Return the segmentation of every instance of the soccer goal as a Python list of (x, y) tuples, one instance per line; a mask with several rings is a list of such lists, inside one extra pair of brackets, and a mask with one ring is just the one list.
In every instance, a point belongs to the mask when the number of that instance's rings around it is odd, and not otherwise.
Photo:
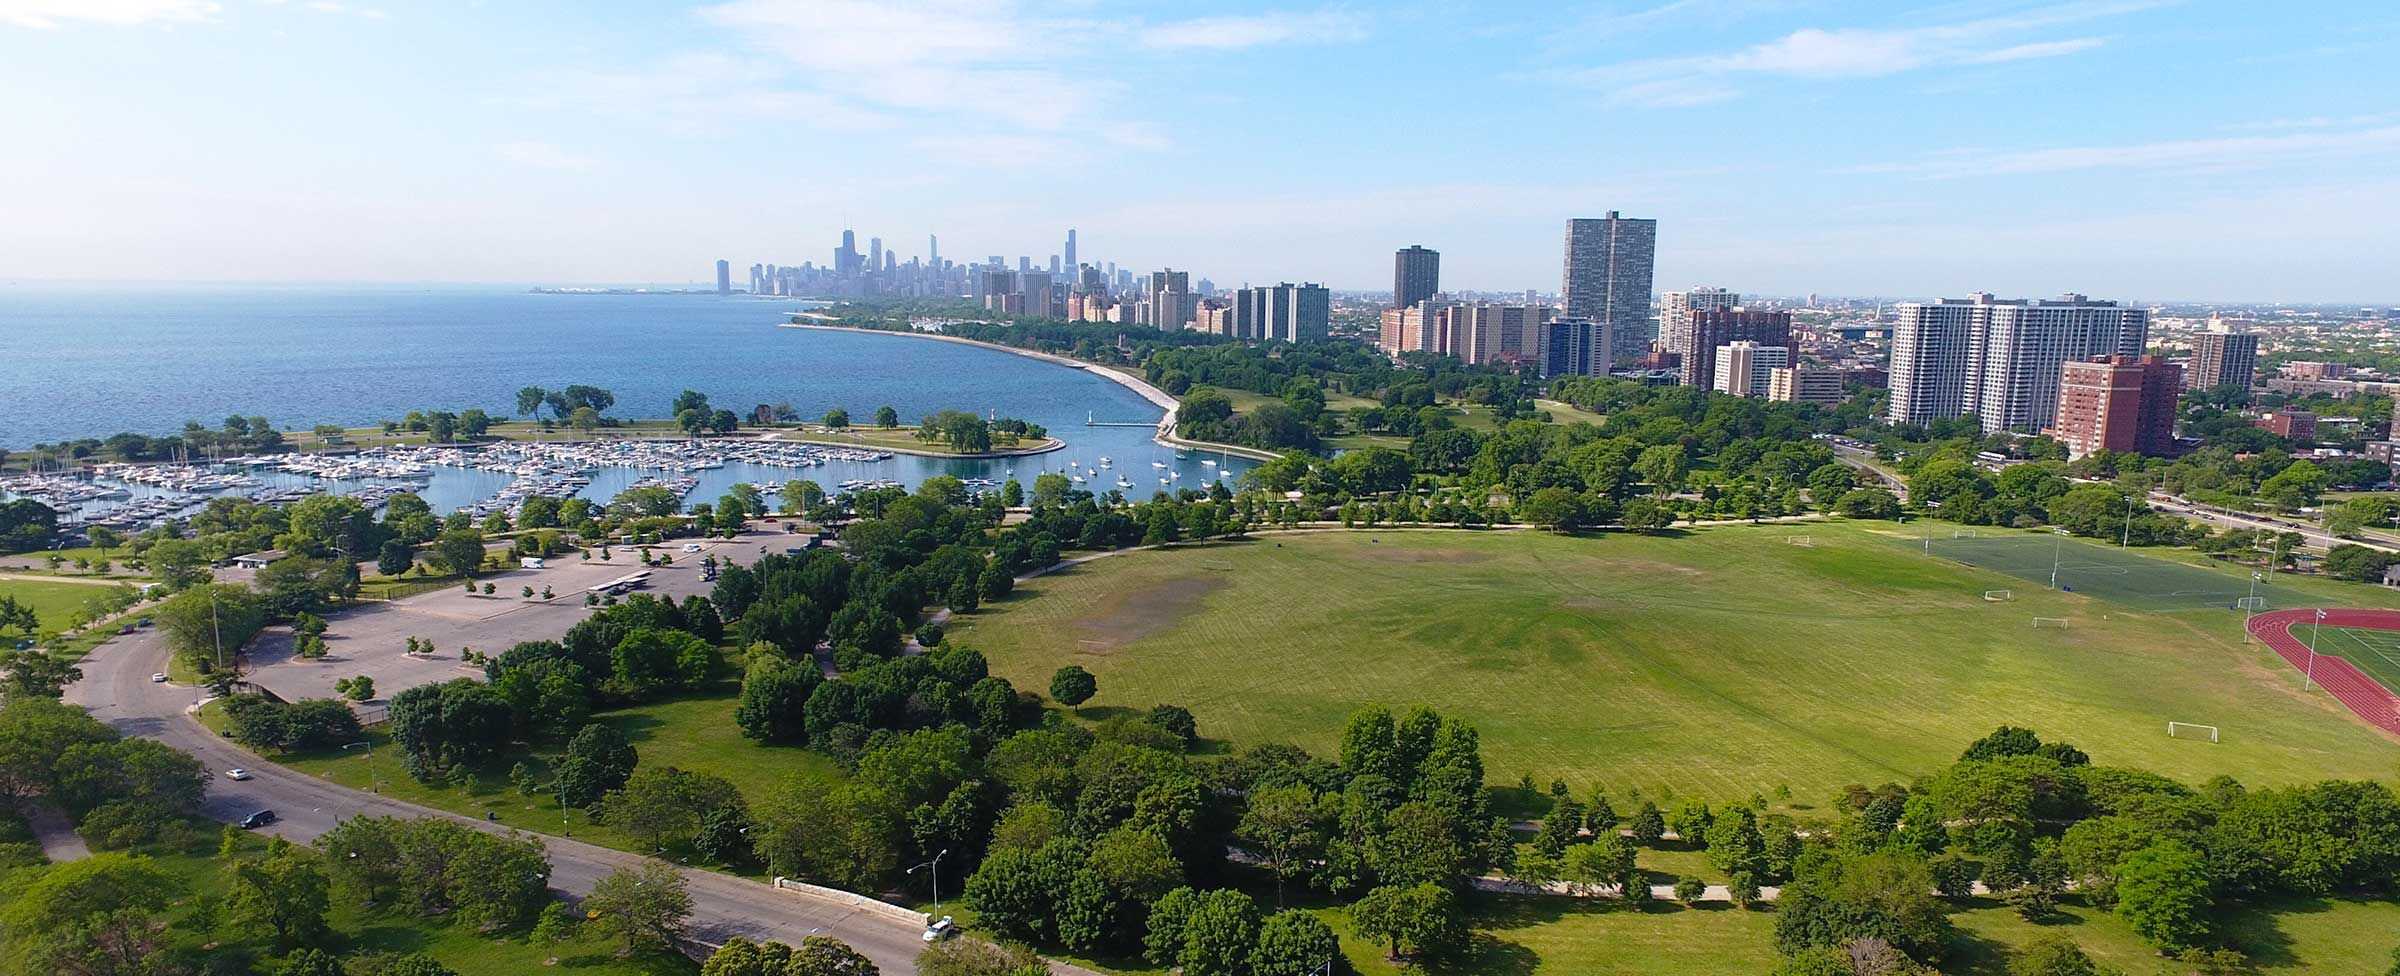
[(2013, 600), (2013, 591), (2006, 589), (1988, 590), (1983, 592), (1983, 599), (1988, 602), (2007, 602)]
[(2219, 743), (2219, 728), (2213, 725), (2168, 721), (2167, 730), (2170, 737), (2179, 738), (2196, 738), (2204, 731), (2208, 742)]
[(1962, 539), (1979, 538), (1979, 532), (1974, 529), (1954, 529), (1952, 539)]
[(2265, 609), (2266, 603), (2266, 597), (2243, 597), (2237, 599), (2236, 604), (2237, 609), (2253, 611)]
[(2037, 629), (2046, 628), (2066, 629), (2068, 625), (2068, 619), (2055, 617), (2033, 617), (2032, 622), (2032, 627)]
[(1786, 544), (1801, 546), (1813, 546), (1813, 541), (1811, 536), (1807, 535), (1793, 535), (1785, 537)]

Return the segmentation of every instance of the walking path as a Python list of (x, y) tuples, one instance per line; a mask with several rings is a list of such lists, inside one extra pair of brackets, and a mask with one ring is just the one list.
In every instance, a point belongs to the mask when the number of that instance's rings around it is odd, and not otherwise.
[(134, 585), (150, 581), (131, 577), (121, 578), (101, 578), (14, 573), (0, 573), (0, 581), (16, 581), (46, 583), (58, 583), (113, 587), (120, 585)]
[(29, 825), (44, 855), (50, 862), (59, 863), (87, 858), (91, 852), (85, 840), (78, 834), (65, 814), (53, 804), (45, 800), (20, 803), (20, 811)]

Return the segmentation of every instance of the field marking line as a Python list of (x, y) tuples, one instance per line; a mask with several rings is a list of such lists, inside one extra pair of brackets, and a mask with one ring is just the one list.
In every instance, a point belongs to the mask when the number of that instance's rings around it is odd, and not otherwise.
[(2394, 669), (2395, 673), (2400, 673), (2400, 658), (2358, 636), (2355, 631), (2341, 627), (2338, 631), (2349, 637), (2370, 652), (2381, 658)]

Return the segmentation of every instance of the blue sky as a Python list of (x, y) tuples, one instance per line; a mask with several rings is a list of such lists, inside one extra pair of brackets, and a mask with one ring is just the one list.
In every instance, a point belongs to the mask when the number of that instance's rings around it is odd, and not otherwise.
[(1054, 253), (1072, 225), (1086, 257), (1189, 268), (1222, 284), (1283, 279), (1388, 287), (1391, 249), (1416, 242), (1441, 250), (1446, 287), (1555, 289), (1564, 219), (1609, 211), (1660, 219), (1659, 289), (1706, 283), (1769, 294), (2090, 294), (2139, 300), (2400, 301), (2400, 7), (2380, 2), (2317, 2), (1632, 0), (1624, 3), (1128, 4), (1083, 0), (727, 0), (702, 4), (195, 0), (0, 0), (1, 277), (35, 279), (613, 282), (701, 280), (711, 261), (824, 261), (845, 224), (911, 257), (937, 232), (949, 257)]

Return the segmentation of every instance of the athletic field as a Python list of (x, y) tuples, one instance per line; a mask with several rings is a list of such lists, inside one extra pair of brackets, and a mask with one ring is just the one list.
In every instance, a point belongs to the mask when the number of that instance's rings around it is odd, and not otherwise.
[[(1013, 597), (953, 620), (952, 638), (986, 652), (994, 671), (1020, 688), (1045, 689), (1058, 666), (1079, 664), (1098, 676), (1099, 695), (1079, 711), (1092, 720), (1171, 702), (1191, 708), (1204, 736), (1227, 748), (1282, 740), (1331, 756), (1348, 713), (1364, 703), (1426, 703), (1477, 724), (1494, 784), (1532, 777), (1730, 799), (1785, 784), (1812, 801), (1845, 783), (1907, 782), (1953, 759), (1966, 743), (2006, 722), (2079, 744), (2100, 762), (2144, 767), (2194, 782), (2225, 772), (2255, 786), (2390, 773), (2394, 744), (2322, 696), (2300, 695), (2296, 676), (2273, 654), (2243, 640), (2243, 613), (2158, 613), (2099, 598), (2096, 590), (2171, 597), (2232, 575), (2169, 564), (2091, 576), (2119, 584), (2057, 592), (1986, 565), (1966, 566), (1886, 522), (1710, 527), (1659, 537), (1447, 530), (1307, 533), (1111, 556), (1023, 584)], [(2333, 605), (2400, 603), (2389, 590), (2286, 577), (2273, 584)], [(2222, 725), (2223, 743), (2166, 738), (2167, 720)], [(2133, 557), (2067, 541), (2070, 566)]]
[[(2317, 637), (2315, 648), (2319, 654), (2340, 656), (2389, 690), (2400, 695), (2400, 632), (2346, 627), (2325, 627)], [(2295, 627), (2294, 636), (2306, 637), (2306, 631)]]
[(2276, 580), (2289, 578), (2274, 573), (2254, 582), (2251, 568), (2228, 563), (2221, 567), (2202, 566), (2145, 555), (2144, 550), (2097, 544), (2042, 530), (1965, 529), (1936, 526), (1929, 539), (1923, 534), (1905, 543), (1926, 552), (1972, 566), (2003, 574), (2045, 589), (2055, 581), (2059, 589), (2139, 609), (2163, 611), (2208, 609), (2239, 610), (2244, 599), (2255, 594), (2262, 610), (2313, 604), (2297, 588), (2278, 586)]

